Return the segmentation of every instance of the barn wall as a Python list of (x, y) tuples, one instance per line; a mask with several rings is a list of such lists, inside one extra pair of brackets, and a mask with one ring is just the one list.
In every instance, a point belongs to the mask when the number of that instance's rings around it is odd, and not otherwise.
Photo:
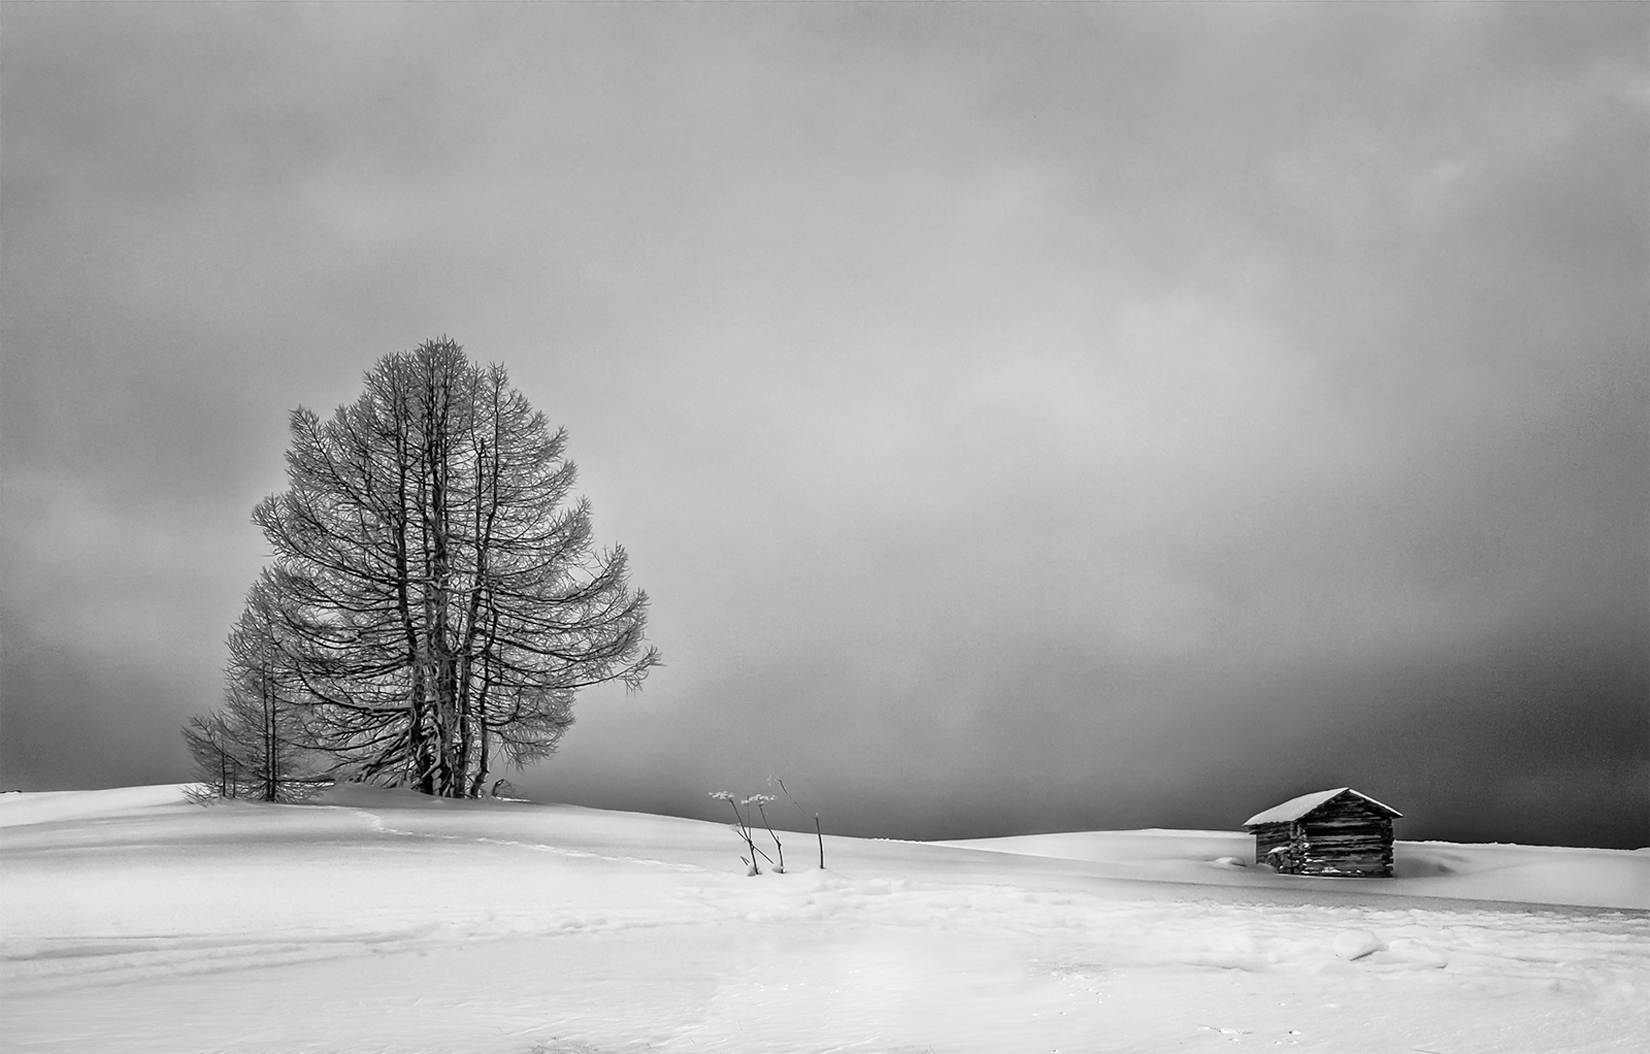
[(1374, 876), (1391, 876), (1393, 860), (1393, 831), (1391, 817), (1357, 799), (1347, 796), (1321, 805), (1299, 821), (1295, 848), (1301, 861), (1301, 872), (1308, 874)]
[(1255, 861), (1257, 865), (1265, 865), (1267, 854), (1275, 847), (1288, 846), (1291, 841), (1291, 824), (1287, 822), (1256, 825), (1251, 829), (1255, 839)]

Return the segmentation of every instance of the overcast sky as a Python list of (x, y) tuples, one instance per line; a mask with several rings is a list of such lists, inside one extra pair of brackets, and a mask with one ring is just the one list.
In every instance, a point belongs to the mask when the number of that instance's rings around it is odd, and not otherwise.
[(626, 545), (666, 662), (640, 694), (589, 692), (558, 757), (517, 781), (541, 799), (716, 817), (709, 790), (759, 791), (775, 773), (840, 832), (939, 838), (1096, 827), (1229, 827), (1293, 794), (1349, 783), (1405, 812), (1399, 837), (1637, 846), (1650, 842), (1650, 220), (1650, 6), (1592, 5), (6, 5), (0, 42), (4, 529), (0, 779), (8, 789), (92, 787), (187, 779), (180, 723), (219, 703), (225, 636), (267, 551), (248, 511), (283, 484), (286, 411), (353, 401), (373, 360), (443, 333), (507, 368), (530, 400), (568, 430), (601, 541)]

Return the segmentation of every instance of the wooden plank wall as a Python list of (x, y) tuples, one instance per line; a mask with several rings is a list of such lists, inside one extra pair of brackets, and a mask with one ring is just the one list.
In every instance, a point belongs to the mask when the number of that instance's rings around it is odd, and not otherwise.
[(1378, 877), (1391, 875), (1393, 862), (1393, 830), (1391, 818), (1359, 800), (1348, 796), (1324, 804), (1297, 822), (1294, 846), (1300, 860), (1300, 873), (1311, 874)]
[(1291, 838), (1291, 824), (1286, 822), (1257, 825), (1251, 829), (1255, 839), (1255, 861), (1257, 865), (1266, 865), (1268, 853), (1274, 848), (1290, 846)]

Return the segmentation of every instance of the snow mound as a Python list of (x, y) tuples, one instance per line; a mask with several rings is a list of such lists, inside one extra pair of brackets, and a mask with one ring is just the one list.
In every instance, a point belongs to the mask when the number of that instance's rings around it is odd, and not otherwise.
[(317, 792), (306, 800), (310, 804), (349, 807), (384, 808), (442, 808), (454, 804), (453, 800), (432, 797), (407, 788), (391, 788), (359, 783), (338, 783)]
[(1332, 945), (1335, 955), (1344, 960), (1354, 961), (1379, 951), (1386, 950), (1387, 945), (1373, 934), (1366, 931), (1343, 931), (1334, 938)]
[(0, 795), (0, 828), (116, 816), (157, 807), (189, 805), (187, 794), (194, 784), (167, 784), (160, 785), (94, 790), (47, 792), (7, 792)]

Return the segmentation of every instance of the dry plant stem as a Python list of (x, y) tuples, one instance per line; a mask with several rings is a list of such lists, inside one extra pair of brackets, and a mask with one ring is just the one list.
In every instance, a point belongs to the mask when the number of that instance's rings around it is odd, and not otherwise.
[(776, 866), (778, 871), (783, 872), (784, 866), (782, 845), (773, 830), (770, 823), (766, 820), (765, 810), (759, 801), (757, 808), (771, 837), (775, 843), (779, 858), (779, 862)]
[[(758, 847), (755, 846), (753, 841), (747, 840), (747, 845), (754, 855), (760, 855), (763, 859), (768, 861), (772, 866), (775, 860)], [(735, 832), (741, 834), (743, 837), (743, 832)]]
[[(814, 813), (813, 818), (819, 845), (819, 869), (825, 869), (823, 854), (823, 843), (819, 813)], [(806, 817), (808, 814), (785, 786), (783, 780), (776, 777), (771, 777), (785, 795)]]
[(755, 861), (755, 856), (758, 851), (754, 845), (743, 817), (738, 808), (737, 803), (729, 797), (729, 804), (735, 813), (739, 832), (746, 842), (751, 851), (751, 858), (749, 862), (749, 869), (752, 874), (761, 874)]

